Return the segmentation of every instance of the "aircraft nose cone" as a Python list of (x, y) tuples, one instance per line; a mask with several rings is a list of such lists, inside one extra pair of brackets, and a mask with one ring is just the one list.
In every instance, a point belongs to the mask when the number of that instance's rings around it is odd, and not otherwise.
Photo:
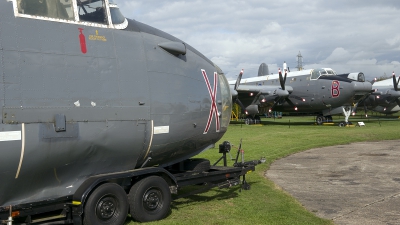
[(354, 90), (357, 94), (361, 94), (370, 92), (372, 89), (372, 84), (368, 82), (353, 82), (352, 81)]

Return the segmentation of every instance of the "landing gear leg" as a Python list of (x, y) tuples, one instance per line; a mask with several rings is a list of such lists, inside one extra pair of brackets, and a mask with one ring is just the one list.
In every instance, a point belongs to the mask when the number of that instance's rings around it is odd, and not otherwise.
[(339, 122), (339, 126), (346, 124), (347, 126), (347, 124), (351, 124), (348, 120), (352, 112), (351, 107), (342, 107), (343, 113), (343, 114), (345, 117), (345, 121), (340, 123)]

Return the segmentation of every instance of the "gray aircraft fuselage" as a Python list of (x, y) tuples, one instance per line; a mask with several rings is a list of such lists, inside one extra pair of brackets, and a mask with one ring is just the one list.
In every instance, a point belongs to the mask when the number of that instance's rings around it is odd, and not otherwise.
[(228, 82), (221, 70), (208, 59), (188, 44), (168, 34), (134, 20), (127, 20), (121, 25), (109, 23), (81, 22), (76, 14), (67, 19), (47, 18), (43, 16), (32, 16), (21, 13), (17, 5), (20, 1), (0, 0), (0, 103), (2, 116), (0, 126), (0, 207), (43, 200), (71, 195), (88, 176), (131, 170), (142, 166), (146, 159), (152, 158), (145, 166), (166, 166), (191, 157), (209, 148), (223, 136), (229, 123), (232, 105)]
[[(307, 70), (292, 72), (288, 73), (285, 85), (290, 90), (289, 99), (291, 104), (283, 99), (279, 99), (273, 92), (281, 90), (278, 74), (261, 76), (246, 79), (242, 79), (238, 89), (243, 90), (247, 89), (250, 90), (256, 88), (265, 94), (261, 94), (255, 99), (257, 92), (242, 92), (238, 91), (238, 97), (245, 107), (257, 104), (260, 112), (264, 113), (268, 110), (286, 112), (298, 112), (320, 114), (326, 116), (341, 113), (337, 108), (345, 106), (353, 106), (354, 102), (365, 94), (371, 91), (371, 84), (367, 82), (360, 82), (356, 81), (336, 75), (331, 69), (315, 69), (313, 70)], [(333, 73), (329, 74), (325, 71), (332, 71)], [(233, 81), (229, 83), (233, 85)]]
[[(359, 105), (361, 107), (365, 107), (370, 110), (385, 114), (392, 114), (400, 111), (400, 91), (394, 87), (395, 83), (392, 78), (381, 81), (375, 82), (372, 86), (374, 92)], [(393, 75), (395, 79), (395, 75), (393, 74)]]

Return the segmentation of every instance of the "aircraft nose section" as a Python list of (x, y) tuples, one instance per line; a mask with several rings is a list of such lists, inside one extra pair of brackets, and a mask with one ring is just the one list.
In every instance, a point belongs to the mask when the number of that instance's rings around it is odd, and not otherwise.
[(351, 82), (353, 83), (353, 87), (356, 94), (363, 94), (371, 92), (372, 88), (372, 84), (368, 82)]

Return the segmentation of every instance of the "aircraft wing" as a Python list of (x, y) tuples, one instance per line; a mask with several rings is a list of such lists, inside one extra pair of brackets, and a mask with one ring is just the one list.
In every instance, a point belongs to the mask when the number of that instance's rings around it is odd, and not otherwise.
[(239, 74), (236, 83), (230, 82), (232, 97), (236, 98), (235, 102), (239, 104), (243, 110), (245, 109), (248, 113), (253, 114), (258, 113), (258, 106), (262, 105), (264, 107), (272, 107), (277, 103), (283, 100), (288, 101), (290, 104), (291, 102), (288, 97), (293, 92), (293, 88), (290, 86), (286, 86), (285, 83), (287, 74), (285, 71), (285, 76), (283, 77), (280, 70), (279, 73), (280, 86), (274, 85), (261, 85), (263, 86), (241, 84), (241, 79), (243, 74), (243, 70)]
[(266, 86), (244, 85), (241, 84), (240, 86), (236, 88), (237, 96), (236, 102), (240, 104), (242, 108), (246, 108), (251, 105), (268, 105), (272, 106), (279, 100), (287, 98), (293, 90), (293, 88), (289, 86), (286, 86), (285, 90), (282, 90), (280, 86)]
[(293, 88), (290, 86), (286, 86), (284, 91), (280, 86), (261, 86), (249, 85), (245, 85), (241, 84), (236, 90), (237, 91), (239, 95), (245, 94), (249, 94), (249, 96), (252, 96), (256, 94), (261, 95), (272, 95), (280, 97), (287, 97), (292, 91), (293, 93)]

